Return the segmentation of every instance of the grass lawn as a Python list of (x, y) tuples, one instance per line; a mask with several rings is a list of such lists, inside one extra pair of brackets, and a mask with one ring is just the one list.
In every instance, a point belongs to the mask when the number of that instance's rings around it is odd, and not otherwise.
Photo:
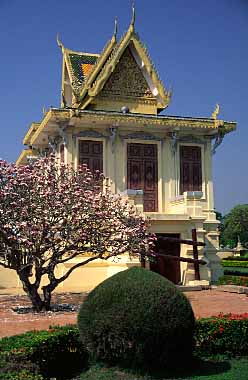
[(241, 359), (219, 360), (221, 361), (207, 360), (197, 362), (194, 369), (188, 372), (184, 371), (184, 374), (174, 371), (172, 373), (165, 375), (145, 375), (139, 374), (118, 368), (109, 368), (98, 366), (94, 366), (77, 378), (79, 380), (166, 380), (208, 380), (248, 380), (248, 358), (239, 358)]

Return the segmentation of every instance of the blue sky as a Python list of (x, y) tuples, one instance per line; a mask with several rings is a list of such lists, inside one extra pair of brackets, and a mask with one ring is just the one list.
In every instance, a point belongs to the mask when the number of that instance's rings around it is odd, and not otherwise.
[[(136, 29), (145, 43), (165, 85), (173, 87), (173, 99), (165, 114), (187, 116), (210, 116), (217, 102), (221, 105), (220, 118), (237, 121), (238, 125), (237, 131), (226, 136), (214, 157), (213, 166), (215, 189), (215, 208), (225, 213), (238, 203), (248, 203), (248, 177), (247, 173), (248, 127), (248, 0), (166, 0), (136, 0)], [(56, 35), (58, 31), (65, 46), (78, 51), (100, 52), (113, 33), (114, 17), (118, 15), (119, 25), (119, 36), (128, 28), (131, 15), (131, 0), (125, 0), (70, 0), (0, 0), (0, 77), (1, 89), (0, 93), (1, 123), (0, 157), (10, 161), (15, 161), (22, 149), (22, 139), (31, 122), (42, 120), (42, 107), (58, 106), (60, 98), (61, 70), (61, 53), (56, 44)]]

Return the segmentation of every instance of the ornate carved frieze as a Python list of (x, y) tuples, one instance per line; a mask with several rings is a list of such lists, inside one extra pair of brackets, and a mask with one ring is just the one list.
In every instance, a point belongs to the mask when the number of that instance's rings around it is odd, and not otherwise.
[(106, 136), (99, 132), (94, 130), (84, 130), (86, 131), (82, 131), (76, 134), (73, 134), (72, 136), (74, 143), (75, 145), (76, 143), (77, 138), (83, 137), (84, 138), (106, 138)]
[(186, 142), (198, 144), (204, 144), (204, 146), (207, 142), (205, 138), (195, 137), (197, 136), (191, 135), (182, 135), (184, 136), (179, 136), (178, 141), (179, 142)]
[(135, 132), (125, 135), (120, 135), (120, 137), (122, 140), (127, 139), (132, 139), (147, 140), (162, 141), (163, 139), (163, 138), (155, 136), (149, 133), (143, 132)]
[(170, 139), (171, 150), (173, 155), (175, 154), (177, 149), (178, 143), (185, 143), (200, 144), (206, 146), (207, 142), (206, 138), (202, 138), (192, 135), (178, 135), (180, 134), (176, 131), (174, 131), (170, 134), (171, 140)]
[(73, 135), (73, 137), (83, 137), (96, 138), (100, 138), (107, 137), (105, 136), (101, 133), (97, 131), (93, 130), (85, 130)]
[(92, 104), (97, 103), (98, 99), (104, 106), (106, 102), (107, 106), (111, 101), (113, 102), (118, 100), (118, 103), (126, 104), (128, 101), (128, 103), (132, 103), (144, 105), (150, 105), (155, 106), (157, 102), (155, 98), (143, 98), (145, 97), (139, 98), (138, 97), (134, 98), (129, 96), (126, 96), (122, 95), (117, 97), (113, 95), (104, 96), (104, 94), (100, 93), (99, 96), (96, 97), (96, 102), (92, 100)]

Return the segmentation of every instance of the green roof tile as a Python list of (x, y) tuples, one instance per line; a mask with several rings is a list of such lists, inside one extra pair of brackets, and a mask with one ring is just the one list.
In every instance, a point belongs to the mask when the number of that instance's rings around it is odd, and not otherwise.
[[(75, 78), (82, 83), (83, 83), (88, 75), (90, 70), (90, 66), (87, 67), (87, 65), (96, 65), (95, 64), (98, 58), (99, 57), (95, 55), (83, 54), (69, 54), (71, 65), (73, 72)], [(83, 65), (86, 65), (84, 68)]]

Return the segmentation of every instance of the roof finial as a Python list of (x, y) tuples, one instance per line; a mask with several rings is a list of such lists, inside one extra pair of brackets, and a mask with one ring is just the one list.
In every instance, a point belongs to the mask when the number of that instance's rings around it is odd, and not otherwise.
[(117, 17), (115, 17), (114, 32), (114, 37), (116, 38), (117, 37), (118, 27), (118, 21)]
[(57, 33), (57, 37), (56, 38), (58, 46), (62, 49), (64, 48), (64, 46), (60, 39), (59, 38), (59, 33)]
[(219, 104), (216, 104), (216, 107), (214, 111), (211, 116), (211, 118), (215, 119), (216, 121), (217, 119), (217, 118), (220, 112), (220, 108)]
[(135, 22), (135, 2), (136, 1), (132, 0), (132, 17), (131, 24), (134, 28)]

